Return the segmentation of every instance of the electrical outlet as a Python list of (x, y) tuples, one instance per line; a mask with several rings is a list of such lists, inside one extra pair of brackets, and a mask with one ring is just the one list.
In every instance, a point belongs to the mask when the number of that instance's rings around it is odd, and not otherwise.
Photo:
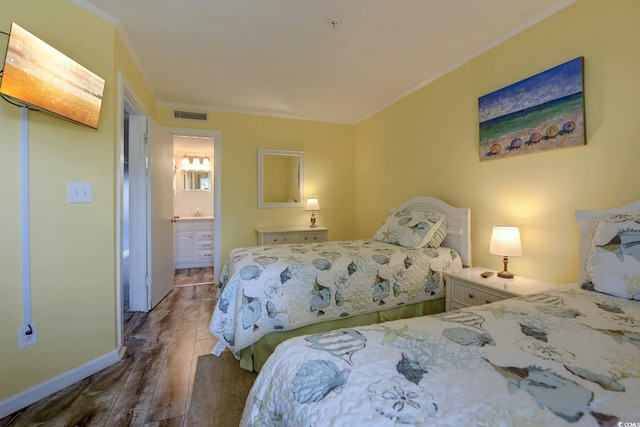
[(18, 327), (18, 336), (19, 348), (23, 348), (37, 343), (37, 329), (35, 323), (31, 323), (31, 324)]

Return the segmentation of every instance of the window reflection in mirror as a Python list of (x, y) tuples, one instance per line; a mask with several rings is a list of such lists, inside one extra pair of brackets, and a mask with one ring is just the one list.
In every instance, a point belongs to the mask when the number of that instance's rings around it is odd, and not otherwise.
[(258, 207), (301, 207), (303, 195), (303, 153), (298, 151), (273, 150), (259, 149), (258, 162), (258, 193), (259, 198), (258, 203)]
[(210, 175), (210, 171), (198, 171), (185, 170), (183, 173), (183, 178), (184, 190), (189, 191), (211, 191)]

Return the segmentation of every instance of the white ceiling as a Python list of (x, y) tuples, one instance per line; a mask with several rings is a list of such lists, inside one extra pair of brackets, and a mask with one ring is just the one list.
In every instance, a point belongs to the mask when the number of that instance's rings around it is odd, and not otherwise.
[[(209, 109), (347, 123), (357, 123), (481, 53), (567, 6), (577, 0), (220, 0), (68, 0), (117, 26), (158, 101), (196, 110)], [(340, 21), (335, 26), (328, 23), (334, 18)]]

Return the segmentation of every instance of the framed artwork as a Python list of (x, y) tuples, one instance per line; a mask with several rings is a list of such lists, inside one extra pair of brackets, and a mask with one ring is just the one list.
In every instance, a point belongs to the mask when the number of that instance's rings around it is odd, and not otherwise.
[(480, 161), (509, 157), (586, 144), (585, 122), (584, 115), (583, 69), (584, 57), (579, 57), (567, 62), (479, 98), (479, 149)]

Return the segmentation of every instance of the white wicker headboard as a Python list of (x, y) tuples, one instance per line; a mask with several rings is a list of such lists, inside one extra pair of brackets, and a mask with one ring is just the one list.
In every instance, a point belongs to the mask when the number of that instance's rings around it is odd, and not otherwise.
[(630, 214), (640, 214), (640, 201), (637, 201), (617, 208), (602, 210), (576, 210), (575, 215), (580, 227), (578, 283), (582, 283), (585, 278), (585, 271), (584, 267), (585, 257), (595, 224), (597, 218), (602, 215), (607, 214), (619, 214), (623, 213)]
[(416, 197), (408, 200), (398, 207), (388, 209), (390, 213), (406, 211), (435, 212), (443, 212), (447, 217), (447, 236), (441, 245), (455, 250), (460, 254), (463, 266), (471, 266), (471, 250), (470, 217), (471, 213), (469, 208), (460, 208), (454, 207), (443, 201), (435, 198), (425, 196), (423, 197)]

